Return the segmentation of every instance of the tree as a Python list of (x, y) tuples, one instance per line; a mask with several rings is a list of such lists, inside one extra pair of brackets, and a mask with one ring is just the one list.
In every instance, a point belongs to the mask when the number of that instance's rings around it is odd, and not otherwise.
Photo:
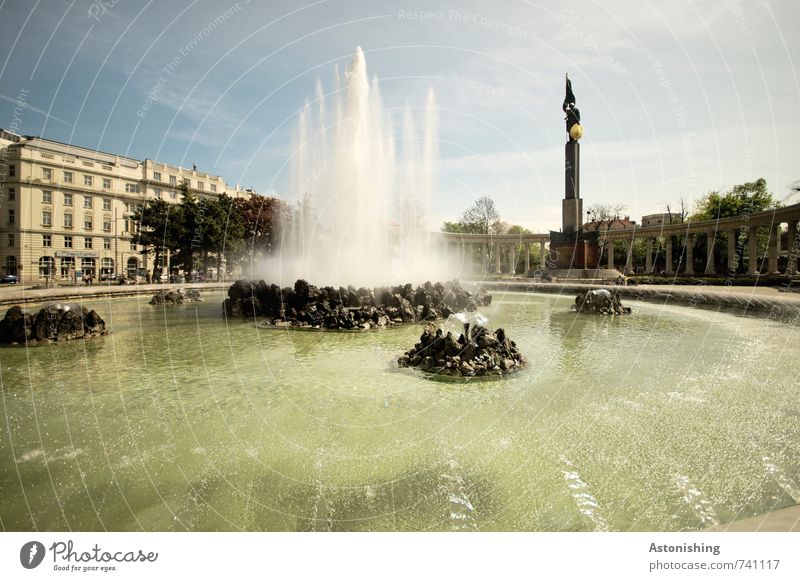
[(602, 225), (607, 224), (609, 225), (614, 222), (621, 219), (623, 213), (628, 208), (623, 204), (618, 204), (614, 205), (608, 204), (601, 204), (597, 203), (589, 207), (587, 211), (587, 225), (590, 230), (599, 231)]
[(138, 225), (138, 234), (137, 243), (142, 245), (144, 253), (153, 253), (154, 261), (154, 279), (159, 281), (160, 273), (161, 257), (165, 248), (175, 252), (179, 247), (180, 207), (168, 203), (161, 199), (156, 199), (149, 202), (134, 214), (133, 221)]
[(203, 236), (201, 207), (197, 199), (189, 190), (189, 184), (187, 180), (183, 180), (178, 188), (181, 198), (176, 229), (178, 252), (179, 259), (182, 263), (185, 275), (189, 277), (194, 269), (194, 252), (202, 246)]
[(200, 246), (202, 253), (203, 275), (207, 275), (210, 254), (216, 255), (217, 277), (219, 281), (222, 264), (222, 255), (228, 240), (240, 240), (244, 232), (239, 212), (232, 199), (223, 193), (216, 197), (206, 198), (199, 202), (199, 224), (202, 235)]
[(669, 224), (681, 223), (685, 222), (688, 216), (688, 209), (687, 209), (685, 200), (682, 196), (679, 203), (680, 205), (680, 210), (675, 213), (674, 214), (669, 203), (666, 206), (666, 210), (669, 217)]
[[(488, 196), (482, 196), (470, 207), (463, 213), (456, 224), (462, 233), (487, 234), (494, 234), (498, 233), (497, 228), (501, 226), (500, 217), (492, 198)], [(442, 229), (444, 231), (454, 231), (445, 228), (453, 228), (452, 223), (446, 222)]]
[(449, 233), (464, 233), (461, 224), (458, 222), (453, 222), (445, 221), (441, 229), (442, 232)]
[[(696, 202), (696, 209), (691, 220), (712, 220), (729, 217), (745, 215), (775, 207), (780, 205), (774, 196), (768, 191), (766, 181), (763, 177), (753, 182), (748, 182), (734, 186), (728, 192), (712, 191)], [(734, 242), (738, 259), (738, 272), (744, 272), (744, 258), (745, 242), (750, 231), (743, 228), (736, 231)], [(724, 252), (727, 245), (727, 233), (719, 231), (715, 237), (715, 254), (720, 255)], [(701, 252), (705, 250), (705, 237), (698, 237), (698, 248)], [(766, 234), (761, 234), (760, 246), (766, 245)]]

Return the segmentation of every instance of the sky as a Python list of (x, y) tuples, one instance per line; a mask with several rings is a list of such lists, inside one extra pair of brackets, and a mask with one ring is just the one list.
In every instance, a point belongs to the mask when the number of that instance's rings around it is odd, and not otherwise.
[[(365, 53), (369, 74), (378, 76), (384, 108), (397, 118), (398, 142), (403, 108), (424, 109), (429, 88), (435, 91), (439, 150), (433, 199), (434, 221), (453, 220), (480, 195), (494, 197), (503, 220), (538, 231), (558, 229), (564, 188), (564, 74), (570, 74), (585, 130), (581, 143), (581, 191), (585, 209), (593, 204), (623, 204), (632, 220), (701, 198), (705, 193), (764, 177), (777, 199), (796, 203), (789, 186), (800, 178), (800, 82), (794, 56), (800, 55), (800, 4), (796, 1), (721, 0), (541, 2), (518, 0), (462, 2), (305, 0), (294, 2), (259, 1), (0, 0), (0, 91), (0, 127), (109, 152), (190, 167), (222, 176), (227, 182), (292, 200), (287, 162), (298, 114), (320, 80), (325, 92), (333, 91), (333, 66), (344, 68), (360, 45)], [(13, 113), (18, 100), (26, 104), (20, 115)]]

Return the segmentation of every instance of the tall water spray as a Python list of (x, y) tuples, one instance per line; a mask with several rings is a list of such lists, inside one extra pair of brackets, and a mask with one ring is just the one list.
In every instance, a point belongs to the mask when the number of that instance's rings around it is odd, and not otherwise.
[(391, 112), (383, 107), (377, 78), (369, 80), (364, 54), (360, 47), (342, 77), (336, 68), (334, 89), (327, 96), (318, 82), (313, 103), (307, 103), (300, 114), (293, 139), (290, 166), (290, 189), (297, 207), (285, 231), (277, 272), (271, 272), (270, 277), (290, 281), (300, 277), (321, 284), (349, 285), (387, 284), (451, 278), (455, 272), (436, 251), (439, 246), (431, 241), (430, 206), (434, 189), (437, 153), (437, 129), (434, 93), (430, 90), (424, 107), (405, 109), (398, 143)]

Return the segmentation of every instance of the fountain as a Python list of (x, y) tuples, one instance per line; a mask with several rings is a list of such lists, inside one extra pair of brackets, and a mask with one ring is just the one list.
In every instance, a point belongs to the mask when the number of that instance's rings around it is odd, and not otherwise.
[(434, 94), (430, 89), (420, 119), (414, 117), (411, 106), (405, 108), (399, 144), (396, 140), (392, 110), (383, 106), (377, 77), (369, 80), (364, 52), (359, 48), (342, 76), (336, 69), (334, 90), (326, 95), (319, 81), (313, 103), (306, 103), (299, 116), (291, 150), (290, 171), (290, 190), (297, 198), (297, 211), (285, 227), (280, 256), (266, 263), (264, 279), (290, 283), (299, 278), (320, 284), (331, 284), (335, 286), (389, 284), (454, 278), (457, 273), (443, 258), (431, 252), (429, 219), (437, 152), (437, 129)]

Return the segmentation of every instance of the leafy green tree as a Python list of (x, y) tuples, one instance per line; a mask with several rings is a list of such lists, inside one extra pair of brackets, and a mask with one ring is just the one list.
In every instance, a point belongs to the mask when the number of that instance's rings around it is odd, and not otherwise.
[(449, 233), (464, 233), (461, 224), (457, 222), (453, 222), (445, 221), (441, 229), (442, 232)]
[(180, 207), (169, 203), (161, 199), (156, 199), (149, 202), (134, 214), (133, 219), (137, 226), (138, 235), (136, 240), (137, 244), (143, 245), (143, 253), (152, 253), (154, 258), (154, 279), (158, 281), (161, 273), (159, 267), (165, 248), (175, 252), (179, 246)]
[[(692, 216), (691, 220), (711, 220), (749, 214), (780, 206), (779, 201), (767, 190), (767, 183), (763, 177), (758, 180), (737, 185), (726, 192), (712, 191), (696, 202), (695, 212)], [(734, 242), (738, 259), (738, 272), (744, 272), (744, 253), (749, 232), (745, 229), (738, 229), (736, 233)], [(716, 234), (714, 252), (716, 256), (723, 256), (727, 249), (728, 233), (721, 231)], [(707, 240), (705, 236), (698, 236), (695, 245), (695, 255), (702, 255), (706, 252)], [(765, 247), (768, 234), (763, 233), (759, 235), (758, 247)]]

